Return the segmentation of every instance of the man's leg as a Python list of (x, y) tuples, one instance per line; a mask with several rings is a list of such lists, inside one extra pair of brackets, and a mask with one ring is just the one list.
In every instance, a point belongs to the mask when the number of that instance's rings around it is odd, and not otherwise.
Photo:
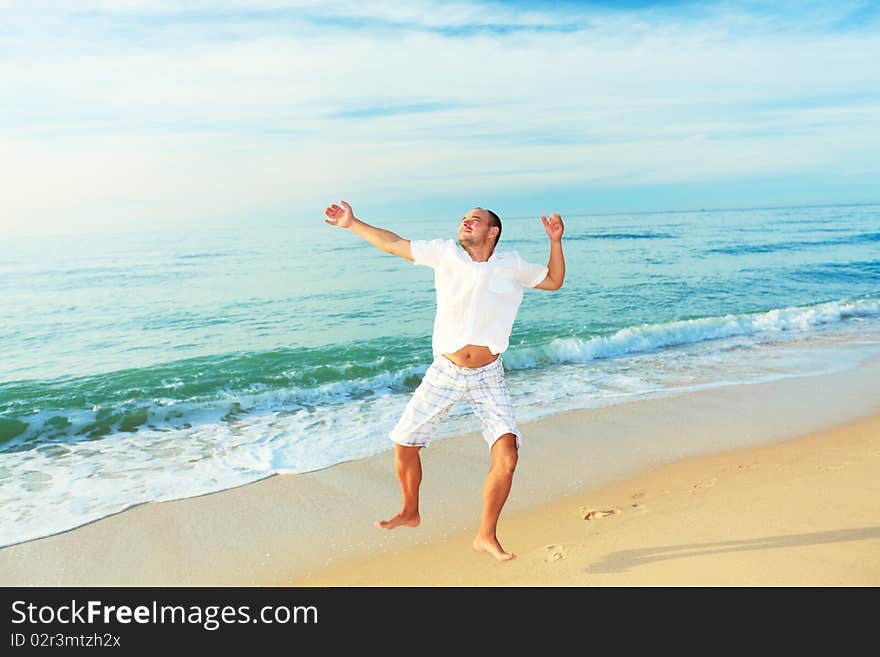
[(488, 552), (500, 561), (514, 559), (516, 554), (505, 552), (496, 535), (498, 518), (509, 494), (518, 457), (518, 451), (516, 445), (516, 436), (512, 433), (506, 433), (496, 440), (490, 451), (492, 463), (484, 485), (482, 517), (479, 532), (473, 543), (475, 549)]
[(402, 525), (414, 527), (419, 525), (419, 490), (422, 474), (419, 450), (429, 444), (439, 424), (462, 394), (449, 370), (448, 361), (441, 356), (435, 359), (409, 401), (399, 421), (389, 436), (395, 443), (395, 465), (402, 492), (403, 502), (401, 511), (391, 519), (375, 522), (377, 527), (390, 530)]
[(419, 510), (419, 490), (422, 478), (422, 471), (419, 453), (420, 447), (395, 444), (395, 463), (397, 475), (400, 482), (403, 502), (401, 511), (393, 517), (387, 520), (382, 520), (375, 523), (377, 527), (390, 530), (402, 525), (412, 527), (418, 526), (420, 522)]

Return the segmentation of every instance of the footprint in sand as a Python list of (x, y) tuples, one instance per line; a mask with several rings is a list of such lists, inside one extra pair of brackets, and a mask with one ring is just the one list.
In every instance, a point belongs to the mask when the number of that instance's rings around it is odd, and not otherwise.
[(547, 545), (545, 548), (545, 562), (551, 563), (562, 560), (566, 557), (565, 549), (560, 545)]
[(637, 491), (631, 495), (631, 499), (638, 499), (642, 498), (646, 495), (646, 491)]
[(834, 471), (838, 471), (846, 469), (847, 464), (840, 464), (838, 465), (822, 466), (818, 466), (816, 470)]
[(586, 507), (581, 507), (580, 511), (584, 520), (593, 520), (602, 518), (608, 516), (622, 513), (620, 509), (616, 507), (612, 507), (603, 510)]
[(630, 506), (632, 510), (638, 512), (642, 513), (646, 511), (647, 511), (647, 507), (643, 504), (639, 503), (631, 503)]
[(717, 482), (717, 478), (713, 478), (706, 480), (697, 483), (692, 485), (692, 492), (701, 489), (705, 489), (710, 488), (715, 486)]

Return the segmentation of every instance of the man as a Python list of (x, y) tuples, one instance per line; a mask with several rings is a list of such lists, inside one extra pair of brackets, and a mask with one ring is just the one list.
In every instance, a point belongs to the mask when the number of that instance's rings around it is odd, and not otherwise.
[(521, 436), (517, 429), (500, 355), (506, 348), (525, 287), (556, 291), (563, 285), (565, 266), (561, 242), (564, 226), (559, 214), (540, 217), (551, 243), (548, 266), (527, 263), (515, 252), (495, 253), (502, 226), (497, 214), (478, 207), (464, 215), (458, 228), (458, 245), (452, 240), (408, 241), (395, 233), (368, 225), (356, 218), (349, 203), (341, 201), (342, 208), (334, 203), (325, 210), (327, 224), (348, 229), (383, 251), (434, 269), (437, 306), (432, 343), (434, 360), (390, 436), (395, 443), (395, 462), (403, 499), (402, 510), (390, 519), (376, 522), (378, 527), (390, 530), (400, 526), (416, 527), (419, 523), (419, 490), (422, 474), (419, 450), (429, 444), (439, 424), (456, 401), (465, 398), (481, 422), (483, 436), (490, 448), (491, 466), (484, 486), (481, 525), (473, 548), (492, 554), (499, 562), (516, 557), (503, 549), (497, 537), (497, 522), (511, 487)]

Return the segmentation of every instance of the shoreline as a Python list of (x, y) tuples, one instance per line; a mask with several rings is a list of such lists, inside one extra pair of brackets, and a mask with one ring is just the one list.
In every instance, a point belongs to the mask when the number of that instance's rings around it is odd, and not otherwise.
[[(66, 532), (0, 549), (0, 585), (198, 585), (263, 586), (310, 583), (342, 564), (366, 563), (408, 550), (429, 550), (459, 539), (475, 528), (488, 456), (478, 432), (439, 440), (423, 453), (424, 470), (422, 524), (418, 530), (385, 532), (372, 526), (373, 521), (397, 510), (399, 495), (391, 451), (306, 474), (275, 475), (243, 486), (193, 498), (140, 505)], [(525, 440), (511, 497), (500, 520), (501, 542), (526, 557), (507, 529), (523, 515), (548, 511), (563, 500), (607, 489), (683, 460), (728, 455), (738, 449), (756, 449), (880, 415), (880, 400), (870, 393), (880, 380), (880, 359), (875, 358), (851, 370), (754, 384), (733, 385), (605, 407), (573, 411), (521, 424)], [(495, 566), (466, 551), (457, 557), (485, 568)], [(634, 514), (618, 514), (598, 521), (625, 525)], [(359, 576), (351, 570), (352, 585)], [(444, 584), (438, 573), (434, 584)]]

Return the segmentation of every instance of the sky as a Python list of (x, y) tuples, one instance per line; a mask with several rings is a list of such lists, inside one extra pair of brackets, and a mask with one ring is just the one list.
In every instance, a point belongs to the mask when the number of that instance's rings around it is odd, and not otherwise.
[(471, 207), (488, 207), (505, 216), (880, 202), (880, 3), (842, 0), (830, 2), (550, 2), (316, 1), (0, 0), (0, 235), (150, 230), (155, 226), (253, 225), (321, 220), (325, 205), (344, 199), (367, 221), (458, 218)]

